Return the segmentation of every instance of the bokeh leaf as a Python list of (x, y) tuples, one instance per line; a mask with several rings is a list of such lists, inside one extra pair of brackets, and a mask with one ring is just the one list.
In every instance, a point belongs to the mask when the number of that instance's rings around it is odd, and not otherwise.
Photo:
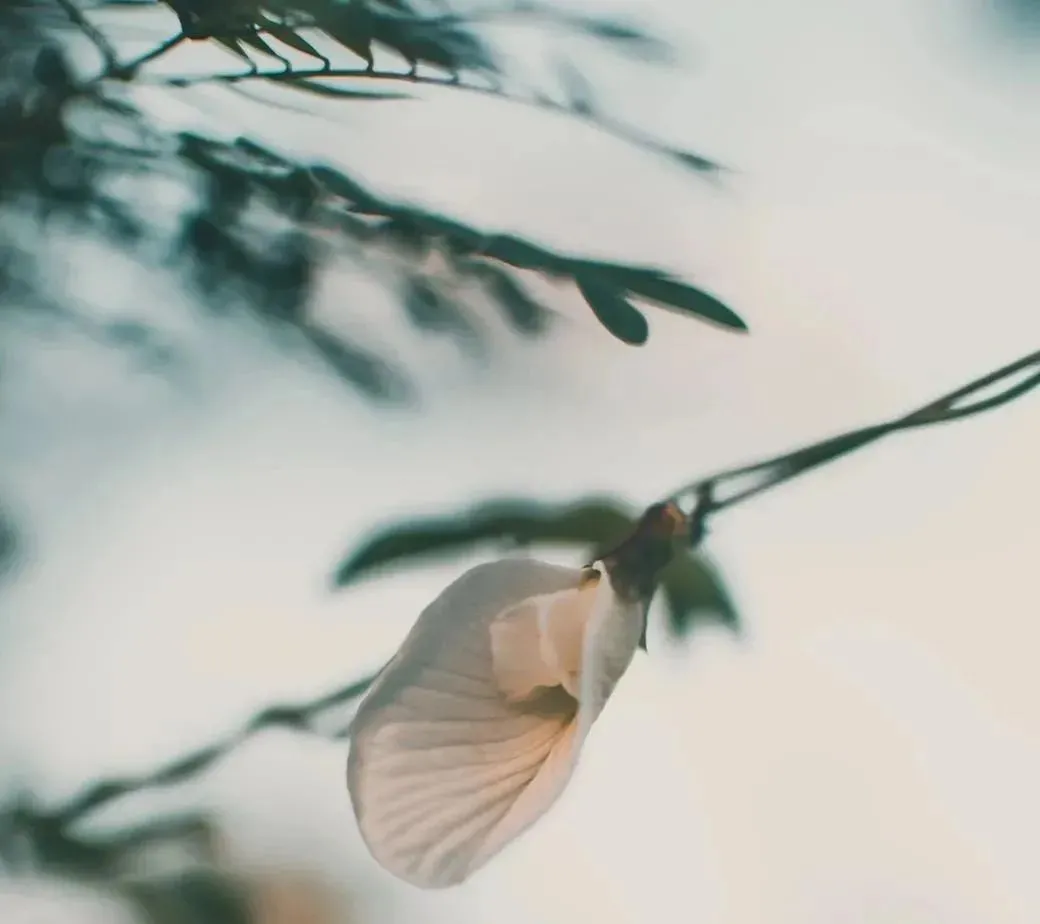
[(590, 499), (573, 504), (554, 506), (519, 500), (502, 500), (481, 504), (459, 514), (401, 522), (378, 530), (341, 564), (335, 573), (334, 584), (340, 587), (355, 582), (373, 570), (393, 564), (410, 564), (423, 559), (464, 554), (482, 544), (507, 541), (520, 545), (547, 543), (583, 546), (600, 551), (622, 539), (635, 522), (634, 516), (618, 504), (604, 499)]
[(479, 272), (490, 297), (499, 305), (511, 326), (517, 331), (524, 334), (536, 334), (541, 332), (547, 327), (550, 317), (550, 311), (532, 297), (521, 283), (514, 279), (504, 270), (496, 266), (486, 265), (481, 268)]
[(613, 45), (619, 50), (644, 61), (651, 61), (663, 63), (673, 61), (675, 57), (673, 46), (665, 40), (629, 23), (618, 20), (577, 14), (571, 14), (568, 18), (571, 24), (591, 38)]
[(561, 81), (566, 97), (567, 105), (571, 112), (584, 117), (592, 116), (596, 110), (595, 95), (591, 85), (585, 76), (567, 60), (561, 60), (558, 65)]
[(688, 552), (676, 557), (662, 574), (661, 591), (667, 608), (669, 633), (675, 638), (683, 638), (699, 622), (707, 620), (735, 631), (740, 629), (739, 615), (720, 574), (713, 564), (701, 552)]
[(716, 173), (722, 169), (721, 165), (716, 161), (695, 153), (679, 149), (665, 148), (660, 148), (661, 153), (665, 154), (676, 161), (681, 165), (700, 173)]
[[(433, 559), (465, 555), (484, 545), (507, 542), (519, 545), (561, 545), (583, 549), (586, 561), (592, 561), (609, 551), (629, 534), (638, 521), (639, 512), (610, 498), (595, 497), (552, 506), (518, 499), (486, 502), (456, 514), (397, 522), (377, 530), (337, 568), (332, 581), (335, 587), (344, 587), (391, 566), (410, 566)], [(662, 573), (661, 592), (667, 615), (669, 634), (674, 640), (688, 635), (695, 626), (706, 621), (738, 632), (740, 618), (723, 580), (715, 566), (699, 551), (682, 551)]]
[(1, 505), (0, 508), (0, 576), (13, 570), (17, 559), (19, 548), (18, 534), (11, 520)]
[(302, 53), (321, 60), (326, 68), (331, 67), (331, 62), (296, 31), (282, 24), (267, 19), (264, 26), (265, 30), (282, 43)]
[(213, 871), (204, 869), (193, 870), (169, 877), (131, 880), (122, 885), (121, 890), (149, 924), (251, 924), (255, 919), (247, 894), (240, 884)]

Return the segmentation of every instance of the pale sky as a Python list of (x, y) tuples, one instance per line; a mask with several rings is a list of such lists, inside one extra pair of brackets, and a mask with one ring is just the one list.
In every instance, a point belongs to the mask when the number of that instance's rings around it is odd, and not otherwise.
[[(191, 387), (152, 381), (99, 355), (72, 381), (65, 353), (43, 352), (12, 365), (1, 428), (5, 476), (40, 526), (36, 565), (8, 593), (0, 727), (11, 750), (3, 769), (57, 800), (97, 777), (143, 768), (227, 729), (264, 703), (322, 692), (383, 661), (424, 604), (469, 561), (419, 568), (330, 597), (323, 587), (338, 558), (374, 523), (410, 510), (440, 511), (500, 493), (553, 499), (609, 490), (643, 503), (699, 475), (911, 407), (1040, 345), (1035, 264), (1040, 228), (1040, 69), (1020, 55), (999, 58), (969, 1), (658, 3), (646, 14), (697, 50), (685, 78), (589, 59), (603, 98), (648, 130), (721, 159), (737, 168), (719, 189), (600, 136), (529, 112), (449, 93), (389, 117), (375, 105), (346, 110), (338, 137), (326, 120), (280, 114), (297, 148), (482, 224), (536, 233), (569, 249), (662, 263), (726, 297), (753, 328), (741, 338), (654, 310), (650, 343), (639, 351), (615, 343), (571, 300), (559, 302), (568, 319), (544, 342), (503, 346), (487, 368), (399, 328), (380, 329), (422, 377), (418, 408), (378, 412), (308, 368), (227, 327), (210, 329)], [(651, 631), (651, 654), (636, 661), (591, 737), (572, 787), (547, 818), (463, 888), (431, 895), (393, 882), (363, 851), (346, 799), (343, 748), (271, 736), (232, 760), (200, 792), (225, 810), (244, 863), (310, 866), (364, 894), (371, 921), (807, 924), (896, 922), (1023, 924), (1040, 919), (1040, 796), (1040, 682), (1033, 667), (1040, 602), (1034, 571), (1040, 545), (1040, 404), (1032, 396), (987, 417), (890, 441), (720, 517), (707, 546), (727, 574), (750, 631), (741, 643), (710, 633), (675, 651)], [(222, 90), (152, 96), (164, 118), (197, 121), (199, 110), (262, 134), (272, 118)], [(122, 307), (139, 305), (148, 270), (96, 273), (85, 252), (83, 282)], [(330, 318), (391, 310), (332, 275), (320, 303)]]

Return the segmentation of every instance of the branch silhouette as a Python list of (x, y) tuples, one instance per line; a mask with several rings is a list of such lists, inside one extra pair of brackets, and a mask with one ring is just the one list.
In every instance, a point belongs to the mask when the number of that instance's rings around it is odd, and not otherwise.
[[(314, 723), (326, 711), (353, 701), (365, 691), (374, 679), (373, 675), (353, 682), (346, 686), (303, 703), (274, 705), (261, 710), (236, 732), (195, 751), (179, 757), (158, 769), (142, 776), (113, 779), (95, 785), (57, 811), (42, 814), (38, 817), (65, 831), (89, 814), (124, 796), (149, 790), (177, 785), (199, 775), (243, 743), (262, 731), (277, 727), (315, 733)], [(331, 738), (341, 737), (342, 732), (336, 732)]]
[[(588, 98), (561, 102), (536, 94), (518, 94), (496, 86), (497, 68), (486, 62), (477, 46), (465, 45), (454, 67), (430, 61), (428, 45), (422, 62), (435, 64), (445, 77), (416, 73), (414, 57), (410, 72), (378, 70), (374, 67), (334, 68), (295, 32), (296, 24), (266, 20), (237, 29), (209, 23), (183, 23), (180, 31), (131, 60), (120, 62), (114, 49), (72, 0), (59, 0), (70, 21), (96, 45), (104, 61), (101, 73), (69, 89), (69, 95), (94, 93), (102, 82), (136, 80), (140, 69), (188, 41), (212, 38), (251, 63), (245, 45), (266, 52), (262, 32), (324, 62), (321, 68), (261, 70), (254, 65), (246, 72), (183, 77), (141, 78), (141, 82), (179, 86), (202, 82), (234, 84), (252, 80), (294, 84), (302, 91), (331, 94), (347, 99), (362, 96), (320, 82), (334, 79), (451, 88), (565, 115), (706, 174), (719, 170), (718, 165), (701, 155), (675, 150), (601, 115)], [(709, 517), (894, 433), (962, 419), (999, 407), (1040, 386), (1040, 349), (975, 380), (907, 414), (883, 422), (852, 430), (765, 460), (715, 473), (683, 486), (671, 496), (678, 500), (694, 500), (692, 546), (701, 543)], [(336, 739), (344, 736), (343, 730), (326, 733), (316, 723), (329, 710), (353, 702), (365, 692), (373, 678), (367, 676), (324, 696), (300, 703), (266, 707), (234, 733), (177, 758), (148, 773), (98, 782), (65, 804), (52, 809), (20, 809), (21, 826), (67, 845), (79, 842), (73, 828), (103, 808), (137, 793), (177, 786), (197, 778), (253, 736), (266, 729), (280, 727)], [(670, 303), (677, 284), (648, 270), (602, 265), (562, 258), (526, 241), (503, 235), (481, 236), (469, 228), (385, 202), (357, 186), (340, 180), (341, 198), (384, 218), (407, 218), (412, 225), (469, 242), (465, 248), (519, 268), (563, 270), (599, 297), (592, 300), (601, 304), (618, 299), (605, 297), (592, 272), (610, 274), (618, 292), (640, 294)], [(418, 38), (433, 41), (439, 35), (397, 32), (401, 47), (413, 47)], [(452, 30), (460, 21), (454, 16), (412, 25)], [(332, 172), (310, 170), (311, 178), (334, 180)], [(487, 84), (461, 79), (462, 73), (482, 75)], [(372, 41), (386, 41), (374, 34), (363, 42), (368, 52)], [(997, 394), (982, 395), (995, 386), (1003, 386)], [(688, 310), (706, 311), (703, 301)], [(689, 293), (683, 293), (682, 303), (691, 305)]]
[(546, 112), (566, 116), (593, 127), (605, 135), (663, 157), (685, 167), (704, 174), (717, 174), (725, 170), (720, 163), (700, 154), (668, 146), (632, 128), (592, 110), (566, 104), (541, 94), (525, 95), (511, 92), (492, 84), (485, 85), (462, 81), (457, 74), (442, 77), (411, 72), (357, 68), (323, 68), (268, 71), (257, 70), (186, 77), (174, 76), (141, 81), (147, 84), (181, 87), (217, 83), (234, 84), (254, 80), (264, 80), (276, 83), (290, 83), (298, 90), (350, 97), (349, 91), (341, 91), (313, 81), (337, 79), (390, 82), (451, 89), (481, 95), (515, 105), (531, 107)]
[[(708, 517), (895, 432), (963, 419), (1002, 406), (1040, 386), (1040, 349), (968, 383), (911, 412), (888, 421), (850, 431), (754, 464), (725, 470), (686, 485), (670, 497), (679, 500), (695, 497), (694, 532), (690, 539), (692, 545), (698, 544), (704, 536), (704, 522)], [(199, 776), (254, 735), (266, 729), (280, 727), (336, 739), (347, 737), (348, 729), (325, 734), (314, 726), (318, 718), (331, 708), (347, 704), (363, 695), (375, 676), (365, 677), (326, 695), (303, 703), (274, 705), (261, 710), (237, 732), (176, 759), (145, 775), (113, 779), (96, 784), (62, 807), (49, 811), (19, 811), (24, 827), (45, 832), (51, 840), (67, 845), (78, 843), (70, 829), (91, 814), (120, 799), (145, 791), (176, 786)], [(721, 498), (715, 493), (728, 482), (756, 475), (763, 479), (757, 484)], [(1021, 375), (1025, 377), (1005, 387), (995, 395), (978, 399), (978, 393)]]
[[(106, 80), (135, 80), (140, 69), (188, 41), (212, 38), (250, 62), (249, 71), (161, 77), (141, 83), (179, 87), (203, 84), (234, 84), (250, 80), (262, 80), (291, 85), (300, 90), (341, 96), (344, 100), (356, 97), (371, 98), (368, 94), (356, 94), (313, 83), (318, 79), (343, 79), (407, 83), (423, 86), (450, 88), (570, 117), (593, 127), (614, 139), (643, 149), (700, 173), (717, 174), (724, 168), (719, 163), (697, 153), (674, 148), (602, 114), (593, 107), (561, 102), (541, 94), (524, 95), (507, 91), (497, 83), (498, 69), (481, 60), (479, 67), (468, 66), (461, 59), (455, 67), (449, 62), (434, 62), (435, 68), (448, 71), (448, 77), (417, 73), (415, 59), (409, 72), (376, 69), (370, 55), (366, 67), (334, 68), (331, 61), (293, 31), (298, 25), (321, 27), (317, 22), (294, 23), (292, 27), (264, 19), (256, 26), (188, 32), (184, 29), (127, 62), (120, 62), (114, 48), (72, 0), (60, 0), (71, 21), (97, 46), (105, 62), (100, 72), (79, 85), (79, 92), (89, 93)], [(664, 43), (622, 25), (560, 12), (533, 4), (519, 4), (458, 14), (424, 18), (416, 15), (388, 14), (387, 18), (409, 28), (454, 29), (494, 19), (536, 17), (606, 38), (639, 43), (644, 50), (655, 48), (659, 57), (667, 47)], [(282, 40), (294, 40), (294, 47), (323, 61), (321, 67), (295, 68), (259, 37), (266, 32)], [(277, 70), (260, 70), (244, 50), (247, 45), (279, 59), (284, 66)], [(460, 79), (463, 72), (482, 73), (493, 81), (484, 85)], [(434, 40), (440, 36), (436, 31), (430, 36)], [(400, 98), (388, 93), (387, 99)]]
[[(703, 534), (704, 521), (707, 517), (854, 451), (892, 433), (958, 420), (998, 407), (1023, 395), (1040, 385), (1040, 349), (974, 380), (898, 418), (852, 430), (781, 455), (748, 465), (726, 470), (700, 479), (673, 492), (669, 498), (681, 502), (692, 497), (696, 501), (694, 529)], [(1011, 380), (1032, 370), (1031, 374), (994, 395), (968, 403), (963, 402), (996, 385)], [(720, 498), (719, 491), (729, 483), (748, 480), (749, 476), (760, 478), (757, 483)]]
[(80, 8), (71, 0), (58, 0), (58, 2), (70, 20), (94, 45), (102, 57), (106, 72), (112, 72), (119, 66), (115, 49), (104, 34), (94, 26)]

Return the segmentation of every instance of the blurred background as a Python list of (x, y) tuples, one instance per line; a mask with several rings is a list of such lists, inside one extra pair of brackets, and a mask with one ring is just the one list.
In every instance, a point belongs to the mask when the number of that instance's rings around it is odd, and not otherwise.
[[(1037, 677), (1040, 412), (1034, 395), (968, 422), (901, 435), (718, 517), (700, 558), (650, 612), (649, 653), (637, 658), (592, 736), (571, 788), (547, 817), (463, 888), (425, 894), (391, 879), (365, 852), (346, 798), (344, 739), (355, 683), (384, 663), (427, 601), (467, 566), (507, 551), (577, 564), (624, 529), (626, 517), (687, 480), (901, 412), (1040, 346), (1036, 261), (1040, 239), (1040, 5), (1026, 0), (729, 0), (622, 0), (537, 4), (63, 2), (8, 0), (0, 9), (0, 635), (0, 921), (310, 924), (345, 922), (909, 922), (1023, 924), (1040, 919), (1040, 681)], [(134, 781), (250, 724), (260, 731), (132, 793)], [(373, 536), (391, 537), (377, 569), (357, 566)], [(417, 73), (418, 81), (357, 76), (372, 48), (376, 73)], [(418, 540), (407, 529), (427, 517), (442, 525)], [(322, 57), (354, 78), (321, 78)], [(214, 80), (256, 69), (277, 79)], [(663, 290), (656, 267), (685, 283)]]

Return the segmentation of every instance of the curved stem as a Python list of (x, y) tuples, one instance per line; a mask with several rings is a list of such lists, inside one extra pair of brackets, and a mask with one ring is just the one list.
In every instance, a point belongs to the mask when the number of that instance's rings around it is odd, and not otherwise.
[[(680, 503), (692, 495), (699, 499), (693, 515), (702, 519), (792, 479), (825, 463), (832, 461), (893, 432), (957, 420), (997, 407), (1023, 395), (1040, 385), (1040, 349), (982, 376), (904, 415), (890, 420), (849, 431), (762, 461), (716, 473), (684, 486), (668, 497)], [(1037, 372), (997, 394), (962, 407), (956, 406), (963, 400), (1004, 380), (1009, 379), (1036, 366)], [(758, 483), (720, 499), (719, 491), (725, 484), (759, 474), (763, 479)], [(710, 492), (710, 500), (704, 503), (705, 492)]]

